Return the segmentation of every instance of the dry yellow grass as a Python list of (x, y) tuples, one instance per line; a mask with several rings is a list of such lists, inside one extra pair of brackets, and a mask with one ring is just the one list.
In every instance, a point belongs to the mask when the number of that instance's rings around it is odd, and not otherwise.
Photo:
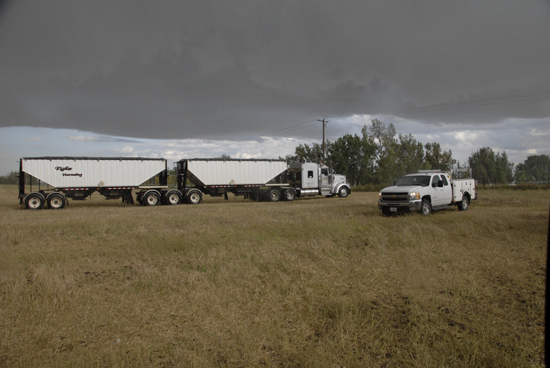
[(0, 186), (0, 367), (470, 367), (543, 367), (545, 257), (550, 191), (480, 191), (480, 199), (466, 212), (440, 211), (429, 217), (413, 216), (384, 217), (377, 211), (377, 193), (354, 193), (348, 198), (315, 198), (275, 203), (257, 203), (230, 196), (230, 201), (206, 197), (202, 205), (146, 208), (107, 201), (96, 195), (89, 202), (73, 202), (62, 211), (21, 211), (14, 186)]

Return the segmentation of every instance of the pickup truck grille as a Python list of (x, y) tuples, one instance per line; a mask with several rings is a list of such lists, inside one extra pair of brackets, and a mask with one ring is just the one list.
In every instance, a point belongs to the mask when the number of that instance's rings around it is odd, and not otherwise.
[(410, 193), (407, 192), (403, 193), (382, 193), (381, 198), (383, 202), (409, 202), (409, 194)]

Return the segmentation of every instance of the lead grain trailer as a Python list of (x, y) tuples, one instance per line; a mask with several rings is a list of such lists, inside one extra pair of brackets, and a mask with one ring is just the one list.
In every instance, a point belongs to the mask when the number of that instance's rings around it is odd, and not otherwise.
[(142, 158), (66, 157), (36, 157), (32, 158), (21, 158), (20, 163), (19, 186), (19, 194), (20, 204), (24, 204), (27, 209), (41, 209), (46, 205), (51, 209), (63, 209), (68, 203), (68, 198), (75, 200), (84, 200), (96, 191), (108, 199), (121, 199), (124, 203), (134, 204), (132, 190), (139, 190), (136, 196), (138, 203), (145, 205), (155, 205), (159, 203), (172, 204), (178, 204), (181, 199), (181, 193), (167, 187), (167, 161), (163, 159)]
[(297, 197), (321, 195), (331, 197), (336, 195), (340, 197), (347, 197), (351, 191), (345, 176), (329, 173), (329, 167), (312, 163), (293, 163), (289, 165), (283, 160), (249, 159), (197, 159), (182, 159), (177, 163), (178, 189), (183, 193), (183, 197), (189, 204), (197, 204), (201, 202), (203, 194), (214, 196), (223, 196), (227, 199), (228, 192), (254, 200), (276, 202), (280, 200), (292, 201)]

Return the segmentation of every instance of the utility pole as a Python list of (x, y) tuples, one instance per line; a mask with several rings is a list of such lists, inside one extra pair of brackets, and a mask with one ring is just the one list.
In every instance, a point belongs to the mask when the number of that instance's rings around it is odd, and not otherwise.
[(325, 140), (325, 128), (329, 121), (324, 119), (320, 120), (318, 119), (316, 120), (323, 123), (323, 139), (322, 144), (323, 158), (323, 162), (321, 163), (325, 164), (325, 153), (326, 149)]

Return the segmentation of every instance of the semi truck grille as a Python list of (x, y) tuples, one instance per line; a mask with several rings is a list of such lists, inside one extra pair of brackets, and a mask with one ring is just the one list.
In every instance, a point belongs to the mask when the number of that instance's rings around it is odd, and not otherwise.
[(382, 201), (387, 202), (409, 202), (409, 193), (382, 193)]

